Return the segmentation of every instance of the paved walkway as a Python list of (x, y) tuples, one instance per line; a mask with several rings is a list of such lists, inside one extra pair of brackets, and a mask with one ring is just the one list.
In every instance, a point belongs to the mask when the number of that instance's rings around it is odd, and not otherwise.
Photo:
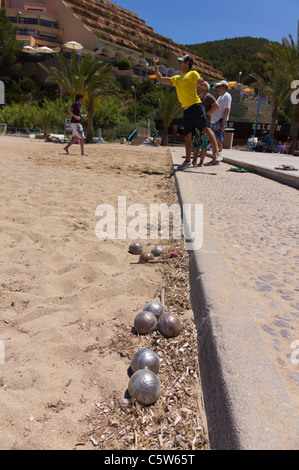
[[(199, 333), (199, 354), (203, 390), (212, 446), (216, 448), (269, 449), (298, 449), (299, 445), (299, 284), (298, 265), (299, 261), (298, 238), (298, 194), (295, 188), (298, 182), (299, 172), (289, 172), (274, 170), (281, 164), (289, 164), (299, 169), (299, 158), (286, 156), (239, 151), (224, 151), (225, 162), (217, 166), (205, 166), (179, 171), (178, 167), (183, 161), (184, 148), (176, 147), (171, 150), (179, 196), (182, 204), (204, 204), (204, 237), (203, 248), (197, 252), (190, 253), (191, 296)], [(234, 165), (248, 169), (248, 173), (228, 172)], [(276, 177), (281, 178), (281, 182), (271, 180)]]
[[(274, 154), (234, 150), (224, 150), (224, 161), (238, 167), (242, 167), (250, 171), (272, 179), (299, 189), (299, 158), (297, 157), (281, 154)], [(282, 169), (279, 170), (275, 169), (282, 165), (289, 165), (294, 167), (297, 171), (286, 171)]]

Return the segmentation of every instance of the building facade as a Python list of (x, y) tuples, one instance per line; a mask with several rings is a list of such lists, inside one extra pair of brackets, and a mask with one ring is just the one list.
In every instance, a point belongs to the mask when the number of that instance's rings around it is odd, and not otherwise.
[[(37, 0), (30, 2), (19, 0), (5, 0), (7, 15), (17, 28), (17, 38), (26, 45), (34, 48), (46, 46), (57, 52), (67, 41), (75, 41), (83, 45), (83, 52), (90, 52), (100, 59), (115, 64), (122, 59), (127, 59), (132, 63), (133, 74), (149, 75), (154, 56), (159, 58), (162, 75), (174, 75), (177, 71), (177, 57), (191, 52), (183, 46), (179, 45), (157, 33), (134, 13), (107, 0)], [(207, 80), (217, 80), (224, 77), (213, 68), (210, 63), (194, 53), (195, 66)]]

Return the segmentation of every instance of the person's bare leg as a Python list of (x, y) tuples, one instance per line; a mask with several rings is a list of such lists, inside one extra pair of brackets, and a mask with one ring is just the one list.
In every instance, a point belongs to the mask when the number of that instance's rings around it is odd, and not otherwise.
[(78, 141), (78, 137), (74, 136), (76, 137), (73, 137), (72, 139), (66, 147), (64, 147), (64, 149), (68, 155), (68, 152), (69, 154), (68, 150), (71, 146), (72, 145)]
[(204, 130), (206, 133), (212, 146), (213, 156), (212, 160), (215, 164), (216, 162), (216, 152), (219, 152), (218, 144), (214, 133), (211, 128), (206, 127)]
[(207, 151), (203, 149), (204, 150), (201, 150), (200, 158), (200, 162), (199, 166), (202, 167), (204, 162), (205, 156), (206, 158)]
[(199, 155), (199, 149), (194, 149), (193, 154), (193, 166), (196, 166), (198, 157)]
[(80, 141), (81, 150), (81, 154), (82, 156), (85, 155), (84, 148), (84, 139), (83, 137)]
[(188, 134), (185, 137), (186, 156), (186, 162), (190, 162), (191, 160), (192, 147), (193, 143), (192, 138), (192, 132)]

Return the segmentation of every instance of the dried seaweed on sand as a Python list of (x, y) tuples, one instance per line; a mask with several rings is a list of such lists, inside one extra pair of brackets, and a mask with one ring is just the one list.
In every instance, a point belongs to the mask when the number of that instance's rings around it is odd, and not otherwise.
[[(139, 336), (130, 325), (123, 324), (118, 327), (118, 332), (111, 341), (108, 347), (110, 352), (116, 352), (130, 361), (137, 350), (143, 348), (150, 348), (158, 354), (161, 364), (159, 376), (161, 384), (161, 395), (155, 404), (149, 407), (145, 407), (130, 399), (125, 390), (122, 396), (116, 394), (107, 398), (105, 402), (96, 404), (94, 413), (87, 418), (87, 425), (88, 429), (82, 438), (84, 442), (91, 441), (96, 449), (103, 450), (207, 450), (209, 447), (203, 410), (199, 379), (197, 336), (196, 328), (193, 319), (188, 313), (190, 309), (190, 299), (188, 277), (188, 257), (183, 247), (183, 242), (176, 241), (175, 245), (180, 255), (173, 263), (159, 265), (163, 275), (163, 296), (166, 311), (178, 314), (183, 324), (183, 329), (178, 337), (169, 339), (164, 337), (157, 331), (145, 336)], [(100, 355), (106, 352), (99, 350)]]

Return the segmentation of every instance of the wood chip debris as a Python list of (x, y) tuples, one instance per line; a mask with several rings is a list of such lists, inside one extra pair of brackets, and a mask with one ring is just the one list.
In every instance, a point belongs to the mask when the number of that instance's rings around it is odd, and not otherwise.
[[(183, 324), (183, 330), (178, 337), (169, 339), (164, 337), (157, 331), (145, 336), (140, 336), (134, 333), (131, 325), (122, 324), (108, 346), (108, 350), (119, 354), (130, 359), (139, 348), (151, 348), (159, 355), (161, 364), (159, 376), (161, 384), (161, 395), (155, 404), (149, 407), (140, 406), (136, 401), (132, 402), (125, 389), (122, 395), (115, 394), (109, 397), (103, 402), (96, 404), (94, 412), (86, 417), (86, 425), (87, 431), (80, 438), (80, 443), (91, 441), (96, 450), (209, 450), (209, 445), (200, 389), (199, 375), (197, 333), (193, 318), (184, 317), (185, 313), (191, 310), (190, 299), (188, 256), (184, 249), (183, 241), (174, 240), (170, 245), (168, 252), (174, 247), (180, 256), (170, 264), (162, 264), (158, 265), (163, 277), (162, 291), (157, 292), (157, 297), (163, 295), (166, 311), (178, 314)], [(108, 351), (97, 347), (99, 356), (105, 355)]]

